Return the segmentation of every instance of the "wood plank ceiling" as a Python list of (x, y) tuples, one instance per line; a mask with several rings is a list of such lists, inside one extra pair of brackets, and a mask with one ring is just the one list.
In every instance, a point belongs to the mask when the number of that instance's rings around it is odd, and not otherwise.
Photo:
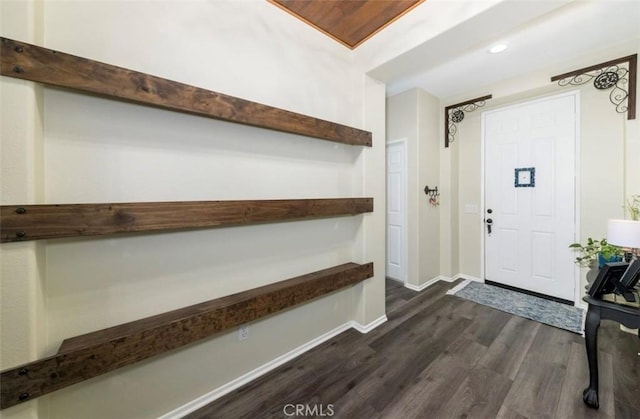
[(424, 1), (425, 0), (267, 0), (270, 2), (312, 26), (351, 49), (355, 48), (400, 17)]

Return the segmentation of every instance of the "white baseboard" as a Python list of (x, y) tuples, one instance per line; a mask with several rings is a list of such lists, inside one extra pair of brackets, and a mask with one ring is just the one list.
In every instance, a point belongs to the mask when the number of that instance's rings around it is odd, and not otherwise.
[(484, 280), (478, 277), (473, 276), (461, 273), (459, 273), (455, 275), (452, 280), (453, 281), (460, 279), (469, 279), (473, 281), (478, 282), (484, 283)]
[(442, 276), (437, 276), (420, 285), (416, 285), (408, 283), (405, 283), (405, 287), (414, 291), (420, 292), (439, 281), (442, 281), (451, 282), (451, 278), (446, 277)]
[(471, 282), (476, 282), (485, 283), (480, 278), (469, 275), (459, 273), (453, 277), (452, 282), (457, 280), (462, 279), (462, 282), (451, 289), (445, 294), (449, 295), (455, 294), (458, 291), (466, 286)]
[(452, 277), (448, 277), (446, 276), (440, 275), (420, 285), (416, 285), (407, 283), (405, 283), (405, 287), (414, 291), (422, 291), (432, 285), (439, 281), (450, 282), (454, 282), (459, 279), (467, 279), (478, 282), (484, 282), (483, 280), (477, 277), (459, 273)]
[(267, 373), (343, 332), (351, 328), (363, 333), (367, 333), (388, 320), (385, 314), (379, 318), (368, 324), (364, 325), (354, 321), (350, 321), (294, 349), (229, 382), (199, 397), (194, 400), (171, 411), (159, 417), (159, 419), (178, 419), (203, 407), (217, 399), (233, 391)]
[(470, 279), (464, 279), (461, 283), (452, 288), (446, 292), (446, 295), (452, 295), (459, 291), (461, 289), (465, 287), (470, 283), (473, 281)]
[(419, 292), (434, 284), (438, 280), (432, 279), (420, 285), (411, 284), (407, 282), (406, 284), (405, 282), (405, 287), (413, 291)]
[(353, 321), (351, 321), (351, 327), (354, 327), (353, 328), (361, 333), (365, 334), (379, 326), (387, 321), (387, 317), (388, 316), (384, 315), (370, 323), (366, 325), (363, 325), (357, 322)]

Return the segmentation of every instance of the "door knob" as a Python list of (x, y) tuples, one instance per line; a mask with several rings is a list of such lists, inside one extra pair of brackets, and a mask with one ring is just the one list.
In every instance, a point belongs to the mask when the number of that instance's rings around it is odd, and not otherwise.
[(485, 220), (485, 222), (487, 226), (488, 234), (490, 235), (492, 231), (492, 227), (493, 221), (491, 218), (489, 218)]

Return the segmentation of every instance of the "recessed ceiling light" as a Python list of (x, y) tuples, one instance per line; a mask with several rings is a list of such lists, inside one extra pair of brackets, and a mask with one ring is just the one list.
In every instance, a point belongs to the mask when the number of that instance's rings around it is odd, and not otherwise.
[(489, 50), (490, 53), (494, 54), (502, 52), (507, 49), (507, 45), (505, 44), (497, 44), (492, 47)]

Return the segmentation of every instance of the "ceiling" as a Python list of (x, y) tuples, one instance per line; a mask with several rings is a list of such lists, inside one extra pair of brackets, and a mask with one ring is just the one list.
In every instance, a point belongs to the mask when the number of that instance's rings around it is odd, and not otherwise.
[(425, 0), (286, 0), (268, 0), (273, 4), (281, 8), (326, 34), (349, 48), (353, 49), (382, 29)]
[[(544, 0), (530, 1), (511, 0), (500, 2), (485, 11), (373, 69), (367, 73), (386, 84), (388, 96), (416, 87), (421, 88), (440, 98), (458, 97), (496, 82), (511, 79), (540, 70), (558, 69), (558, 74), (617, 58), (634, 52), (621, 54), (612, 52), (623, 49), (639, 51), (640, 47), (640, 1), (636, 0)], [(488, 48), (497, 43), (503, 43), (508, 46), (507, 50), (499, 54), (488, 54)], [(603, 58), (593, 63), (593, 54)], [(402, 20), (395, 23), (394, 27), (403, 24)], [(426, 8), (430, 1), (420, 6)], [(545, 77), (556, 75), (545, 73)]]
[[(457, 98), (479, 90), (494, 83), (532, 74), (538, 70), (545, 72), (544, 77), (551, 77), (550, 70), (558, 74), (621, 57), (640, 50), (640, 0), (486, 0), (489, 5), (484, 11), (434, 36), (415, 47), (373, 68), (365, 69), (369, 75), (385, 84), (389, 96), (414, 88), (420, 88), (442, 99)], [(476, 0), (267, 0), (352, 49), (371, 39), (353, 53), (362, 53), (362, 49), (403, 48), (398, 40), (402, 33), (418, 34), (425, 33), (442, 22), (446, 28), (447, 11), (459, 12)], [(488, 49), (497, 43), (504, 43), (509, 47), (501, 54), (489, 54)], [(391, 24), (390, 31), (379, 31)], [(602, 57), (601, 61), (593, 62), (594, 57)]]

